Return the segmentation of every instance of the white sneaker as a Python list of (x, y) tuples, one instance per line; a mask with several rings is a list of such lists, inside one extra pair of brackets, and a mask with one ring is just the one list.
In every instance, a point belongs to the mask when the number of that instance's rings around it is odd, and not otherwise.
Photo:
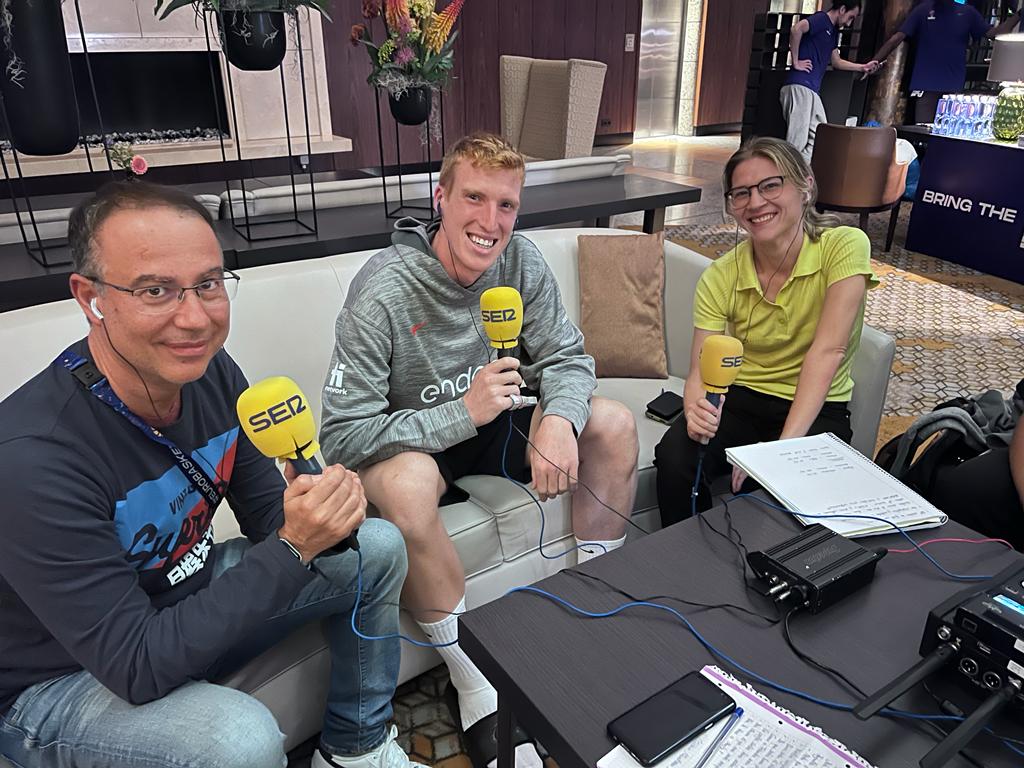
[(413, 762), (397, 743), (398, 728), (392, 724), (383, 743), (372, 751), (358, 756), (345, 757), (327, 754), (319, 747), (314, 754), (310, 763), (311, 768), (428, 768), (420, 764)]

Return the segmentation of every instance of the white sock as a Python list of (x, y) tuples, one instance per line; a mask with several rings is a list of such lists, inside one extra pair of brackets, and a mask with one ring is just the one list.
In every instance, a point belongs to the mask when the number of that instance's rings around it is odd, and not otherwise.
[[(437, 649), (448, 667), (452, 683), (458, 692), (460, 713), (464, 731), (482, 718), (497, 711), (497, 700), (496, 691), (464, 652), (458, 644)], [(465, 597), (463, 596), (450, 615), (437, 622), (432, 623), (418, 622), (419, 626), (432, 643), (449, 643), (458, 639), (458, 615), (465, 610)]]
[(578, 564), (584, 563), (606, 553), (622, 547), (627, 537), (624, 534), (621, 538), (614, 540), (582, 540), (577, 537), (575, 538), (577, 546)]

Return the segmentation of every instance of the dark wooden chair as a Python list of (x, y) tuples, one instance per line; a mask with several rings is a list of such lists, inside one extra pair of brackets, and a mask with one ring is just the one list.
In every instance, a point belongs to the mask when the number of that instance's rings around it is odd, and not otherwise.
[(896, 130), (890, 127), (849, 127), (822, 123), (817, 128), (811, 165), (815, 176), (817, 191), (816, 207), (820, 211), (858, 212), (860, 228), (867, 231), (868, 217), (872, 212), (891, 211), (884, 252), (890, 250), (905, 188), (909, 163), (896, 163)]

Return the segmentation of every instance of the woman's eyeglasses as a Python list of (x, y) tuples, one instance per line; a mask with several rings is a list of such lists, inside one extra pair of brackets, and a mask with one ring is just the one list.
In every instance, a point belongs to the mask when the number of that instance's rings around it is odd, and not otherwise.
[(756, 188), (763, 199), (768, 200), (774, 200), (781, 195), (784, 185), (784, 176), (767, 177), (756, 184), (744, 187), (740, 186), (731, 189), (724, 195), (732, 210), (744, 209), (749, 203), (751, 198), (752, 190)]

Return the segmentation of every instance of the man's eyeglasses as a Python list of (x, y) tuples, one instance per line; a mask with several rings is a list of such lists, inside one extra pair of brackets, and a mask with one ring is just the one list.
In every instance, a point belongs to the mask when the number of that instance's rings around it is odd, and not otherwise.
[(225, 269), (221, 275), (212, 276), (192, 286), (182, 287), (171, 285), (154, 285), (132, 288), (116, 285), (94, 277), (86, 276), (90, 281), (133, 296), (133, 305), (141, 314), (156, 315), (168, 313), (184, 300), (186, 292), (193, 291), (202, 302), (209, 304), (226, 303), (235, 297), (240, 276), (230, 270)]
[(731, 189), (725, 194), (726, 199), (732, 209), (737, 210), (744, 208), (749, 204), (751, 198), (752, 190), (756, 188), (763, 199), (768, 200), (774, 200), (781, 195), (784, 185), (784, 177), (780, 175), (766, 178), (754, 185), (743, 187), (738, 186)]

